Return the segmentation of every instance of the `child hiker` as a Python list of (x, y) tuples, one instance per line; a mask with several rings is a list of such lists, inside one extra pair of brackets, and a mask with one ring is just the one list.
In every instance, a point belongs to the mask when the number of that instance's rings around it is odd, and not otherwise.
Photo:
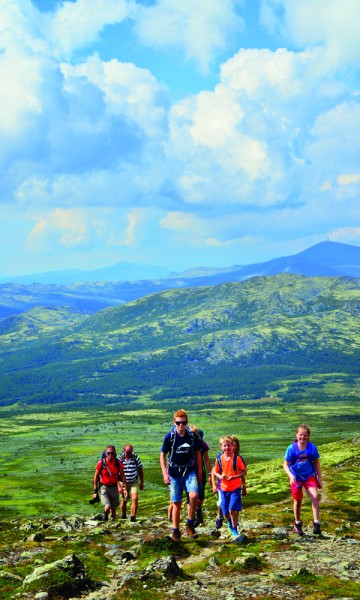
[[(231, 436), (233, 443), (233, 447), (234, 453), (240, 455), (240, 443), (238, 438), (235, 434)], [(241, 490), (241, 496), (243, 497), (247, 495), (246, 480), (246, 478), (244, 474), (243, 476), (241, 476), (242, 485)]]
[(322, 478), (319, 458), (320, 456), (316, 446), (309, 441), (310, 435), (310, 428), (306, 425), (302, 424), (298, 426), (296, 433), (296, 441), (287, 447), (283, 467), (289, 478), (291, 493), (294, 500), (294, 532), (303, 536), (302, 523), (300, 516), (304, 487), (311, 500), (313, 516), (313, 533), (319, 535), (321, 531), (319, 517), (319, 503), (318, 488), (322, 488)]
[[(222, 510), (221, 484), (221, 479), (218, 479), (216, 484), (216, 478), (214, 473), (212, 470), (211, 475), (211, 481), (213, 492), (217, 494), (217, 515), (215, 525), (217, 529), (221, 528), (223, 523), (224, 517)], [(238, 438), (235, 434), (229, 437), (231, 437), (233, 445), (234, 454), (240, 454), (240, 443)], [(241, 490), (241, 498), (247, 494), (246, 487), (246, 480), (245, 475), (242, 475), (241, 478), (242, 485)], [(228, 515), (228, 519), (230, 519), (230, 515)]]
[(246, 466), (242, 459), (239, 455), (235, 455), (234, 450), (233, 441), (231, 436), (222, 436), (220, 439), (220, 446), (223, 453), (217, 457), (213, 471), (214, 475), (221, 481), (220, 488), (222, 504), (222, 512), (227, 521), (232, 538), (236, 539), (239, 535), (237, 527), (238, 525), (238, 512), (242, 509), (241, 498), (241, 486), (242, 484), (241, 477), (246, 475)]

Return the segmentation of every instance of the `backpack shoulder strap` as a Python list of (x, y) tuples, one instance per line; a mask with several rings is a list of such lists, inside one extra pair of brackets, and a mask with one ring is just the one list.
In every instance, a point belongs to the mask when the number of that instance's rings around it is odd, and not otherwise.
[(174, 452), (174, 447), (176, 435), (176, 428), (177, 427), (173, 426), (170, 432), (170, 451), (168, 457), (168, 462), (171, 463), (173, 454)]
[(222, 453), (223, 452), (219, 453), (216, 459), (217, 463), (219, 467), (220, 475), (222, 472), (222, 463), (221, 456), (222, 458)]
[(233, 460), (233, 470), (236, 474), (237, 472), (237, 459), (239, 455), (236, 453), (234, 453)]
[(314, 459), (314, 445), (310, 442), (307, 443), (307, 448), (309, 452), (308, 458), (312, 463)]
[(292, 444), (292, 452), (291, 461), (291, 465), (293, 465), (297, 462), (299, 454), (299, 449), (297, 441), (294, 441)]

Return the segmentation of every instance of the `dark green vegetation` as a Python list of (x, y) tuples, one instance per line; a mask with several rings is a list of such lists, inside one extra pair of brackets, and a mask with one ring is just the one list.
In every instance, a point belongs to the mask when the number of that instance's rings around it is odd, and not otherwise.
[(241, 283), (230, 283), (212, 287), (173, 290), (145, 297), (122, 306), (101, 311), (76, 325), (45, 331), (39, 327), (29, 336), (29, 325), (10, 329), (3, 320), (0, 347), (1, 404), (69, 403), (78, 408), (115, 404), (119, 410), (162, 403), (191, 398), (194, 403), (208, 405), (216, 400), (257, 399), (263, 397), (278, 397), (288, 403), (307, 397), (318, 403), (325, 401), (357, 401), (359, 393), (358, 367), (360, 360), (360, 280), (348, 278), (309, 278), (293, 275), (280, 275), (273, 277), (256, 277)]

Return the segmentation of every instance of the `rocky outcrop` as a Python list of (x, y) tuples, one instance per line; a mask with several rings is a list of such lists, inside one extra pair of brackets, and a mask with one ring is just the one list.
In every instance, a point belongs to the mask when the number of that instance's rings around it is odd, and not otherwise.
[(6, 598), (43, 599), (73, 599), (80, 596), (87, 600), (117, 600), (123, 598), (151, 597), (153, 589), (156, 599), (173, 597), (179, 600), (232, 600), (238, 598), (307, 599), (315, 589), (317, 599), (329, 598), (329, 585), (332, 597), (355, 598), (360, 596), (360, 522), (339, 522), (335, 531), (324, 530), (321, 536), (315, 536), (310, 527), (305, 528), (305, 535), (301, 538), (292, 533), (290, 523), (283, 525), (284, 512), (272, 506), (268, 513), (274, 515), (273, 519), (257, 517), (254, 510), (251, 519), (242, 515), (240, 537), (234, 542), (225, 527), (219, 530), (213, 527), (212, 518), (198, 529), (199, 539), (191, 540), (184, 535), (179, 543), (172, 541), (170, 524), (160, 515), (140, 519), (135, 523), (121, 520), (102, 524), (100, 514), (90, 519), (78, 516), (29, 521), (16, 520), (11, 523), (1, 523), (0, 528), (8, 530), (8, 538), (13, 540), (2, 553), (0, 560), (0, 584), (7, 594)]

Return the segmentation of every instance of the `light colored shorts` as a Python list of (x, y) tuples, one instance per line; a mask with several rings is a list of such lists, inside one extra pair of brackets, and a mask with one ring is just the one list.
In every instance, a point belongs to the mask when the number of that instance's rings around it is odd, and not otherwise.
[(117, 485), (111, 486), (102, 485), (100, 488), (100, 497), (101, 503), (105, 508), (110, 506), (112, 510), (116, 509), (119, 505), (119, 494)]
[(304, 487), (306, 491), (311, 487), (312, 487), (317, 489), (318, 487), (315, 476), (311, 476), (308, 480), (304, 481), (297, 482), (293, 485), (290, 486), (292, 498), (297, 501), (301, 501), (303, 497), (303, 493), (302, 488)]
[(198, 493), (198, 483), (196, 474), (194, 471), (183, 477), (178, 477), (176, 478), (170, 477), (171, 481), (170, 486), (170, 498), (172, 502), (181, 502), (183, 493), (184, 490), (189, 493), (193, 492)]
[(129, 483), (127, 483), (126, 488), (128, 493), (128, 497), (129, 497), (136, 494), (137, 496), (139, 492), (139, 484), (137, 480), (136, 481)]
[(222, 506), (222, 500), (221, 491), (222, 490), (218, 489), (217, 496), (217, 500), (216, 504), (218, 508), (221, 508)]

